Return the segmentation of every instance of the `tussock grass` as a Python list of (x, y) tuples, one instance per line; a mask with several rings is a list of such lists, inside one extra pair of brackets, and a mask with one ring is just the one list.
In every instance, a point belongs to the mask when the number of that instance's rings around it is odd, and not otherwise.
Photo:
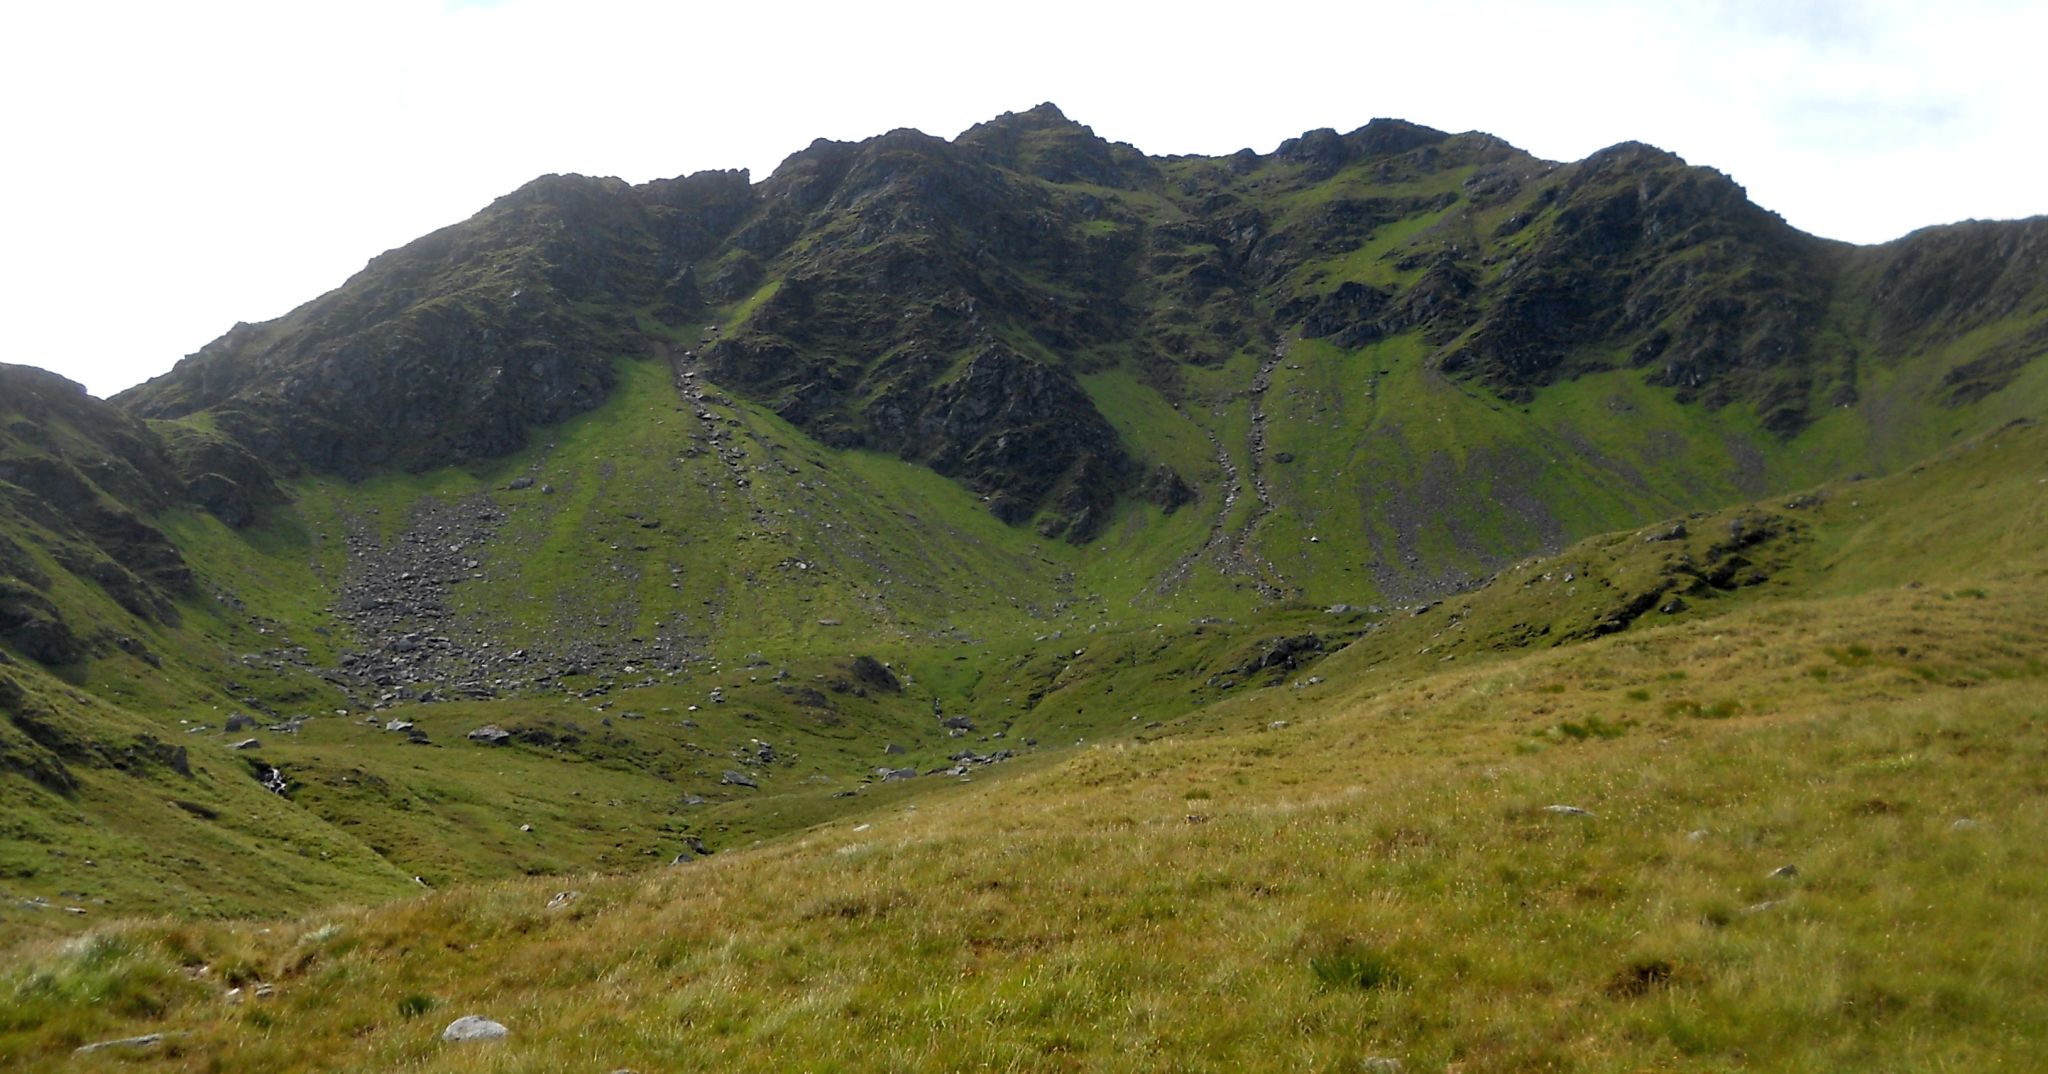
[[(1890, 590), (1824, 600), (1757, 605), (1722, 617), (1374, 684), (1312, 703), (1274, 689), (1223, 704), (1212, 732), (1102, 745), (1006, 780), (968, 785), (818, 827), (796, 838), (646, 876), (503, 883), (264, 925), (138, 924), (23, 953), (0, 984), (0, 1061), (34, 1067), (88, 1040), (169, 1028), (190, 1034), (149, 1055), (103, 1061), (166, 1070), (311, 1069), (1160, 1070), (1356, 1069), (1369, 1057), (1400, 1057), (1411, 1070), (2035, 1069), (2048, 1058), (2048, 998), (2037, 986), (2048, 882), (2048, 703), (2022, 641), (2048, 635), (2040, 603)], [(456, 1050), (437, 1041), (446, 1019), (474, 1011), (513, 1027), (505, 1046)], [(1725, 720), (1666, 715), (1629, 695), (1676, 688), (1704, 705), (1743, 700)], [(1625, 731), (1524, 746), (1563, 714)], [(1873, 658), (1823, 683), (1803, 670), (1854, 643)], [(222, 1001), (226, 975), (254, 973), (277, 992), (236, 1006)], [(1910, 672), (1908, 658), (1987, 672), (1930, 679)], [(1909, 658), (1886, 648), (1912, 626), (1924, 631)], [(550, 911), (564, 887), (583, 894)]]

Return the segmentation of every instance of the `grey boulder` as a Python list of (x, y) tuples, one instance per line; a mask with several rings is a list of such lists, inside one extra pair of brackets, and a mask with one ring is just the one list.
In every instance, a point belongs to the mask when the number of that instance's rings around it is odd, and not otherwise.
[(508, 1034), (508, 1029), (502, 1024), (474, 1014), (456, 1019), (443, 1031), (442, 1039), (446, 1042), (489, 1041), (503, 1040)]

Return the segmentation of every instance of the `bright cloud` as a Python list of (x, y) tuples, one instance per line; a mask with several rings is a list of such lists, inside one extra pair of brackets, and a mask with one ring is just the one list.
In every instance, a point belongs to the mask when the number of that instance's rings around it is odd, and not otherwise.
[(814, 137), (856, 139), (905, 125), (948, 136), (992, 115), (1050, 100), (1103, 134), (1155, 153), (1265, 150), (1300, 130), (1395, 116), (1450, 130), (1485, 129), (1544, 157), (1568, 160), (1621, 140), (1645, 140), (1729, 173), (1797, 227), (1849, 241), (1882, 241), (1927, 224), (2048, 212), (2037, 177), (2048, 160), (2031, 113), (2048, 95), (2048, 75), (2031, 54), (2048, 36), (2048, 4), (1986, 0), (1649, 5), (1615, 2), (1308, 3), (1133, 5), (1049, 2), (1005, 8), (920, 3), (699, 5), (653, 0), (354, 0), (350, 3), (197, 1), (16, 6), (0, 17), (7, 258), (0, 279), (12, 361), (54, 368), (104, 394), (157, 374), (237, 321), (269, 319), (341, 282), (373, 255), (462, 217), (537, 174), (566, 170), (643, 180), (713, 167), (751, 167), (758, 178)]

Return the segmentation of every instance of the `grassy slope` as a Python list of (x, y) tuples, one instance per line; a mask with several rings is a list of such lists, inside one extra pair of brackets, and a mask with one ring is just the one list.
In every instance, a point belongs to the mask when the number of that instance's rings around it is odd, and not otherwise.
[[(1267, 512), (1242, 544), (1259, 571), (1225, 571), (1210, 538), (1254, 525), (1251, 378), (1268, 349), (1254, 343), (1219, 368), (1185, 367), (1174, 402), (1109, 355), (1080, 356), (1085, 387), (1139, 459), (1173, 466), (1201, 495), (1175, 513), (1127, 501), (1101, 537), (1081, 549), (998, 524), (960, 485), (888, 456), (828, 450), (755, 405), (681, 400), (662, 362), (620, 360), (617, 388), (604, 408), (538, 434), (530, 450), (478, 469), (295, 484), (297, 502), (239, 533), (196, 511), (158, 518), (202, 577), (178, 629), (148, 626), (34, 551), (80, 631), (137, 635), (162, 666), (114, 653), (63, 673), (84, 696), (24, 671), (90, 737), (120, 750), (144, 734), (194, 747), (203, 773), (243, 773), (223, 734), (186, 735), (239, 709), (317, 715), (305, 734), (270, 738), (262, 753), (299, 783), (289, 821), (265, 821), (280, 844), (346, 848), (304, 881), (268, 887), (269, 858), (228, 853), (241, 843), (166, 807), (147, 778), (98, 769), (76, 802), (13, 782), (7, 895), (55, 897), (76, 890), (132, 911), (162, 882), (191, 887), (203, 873), (233, 876), (245, 896), (206, 904), (224, 913), (302, 907), (340, 894), (376, 898), (415, 873), (435, 882), (625, 866), (670, 857), (686, 835), (734, 847), (858, 807), (836, 798), (880, 763), (938, 767), (953, 750), (1068, 746), (1127, 731), (1171, 733), (1257, 680), (1239, 669), (1275, 636), (1317, 632), (1335, 643), (1364, 625), (1308, 609), (1414, 601), (1495, 572), (1505, 554), (1561, 547), (1582, 536), (1863, 470), (1891, 470), (1991, 423), (2048, 407), (2048, 367), (2034, 362), (2014, 384), (1967, 408), (1929, 406), (1946, 371), (2027, 325), (1999, 322), (1920, 361), (1865, 367), (1862, 397), (1787, 443), (1765, 434), (1747, 408), (1690, 408), (1619, 367), (1542, 389), (1527, 407), (1512, 407), (1431, 371), (1431, 348), (1411, 333), (1349, 352), (1320, 341), (1293, 341), (1265, 396)], [(569, 637), (678, 637), (698, 659), (648, 690), (620, 682), (604, 700), (561, 697), (393, 709), (378, 715), (418, 721), (443, 748), (421, 751), (359, 721), (356, 703), (313, 672), (356, 644), (329, 609), (347, 573), (346, 536), (397, 537), (426, 502), (502, 506), (511, 519), (485, 547), (491, 582), (458, 593), (456, 610), (510, 647)], [(1479, 212), (1462, 203), (1384, 225), (1350, 250), (1304, 265), (1257, 304), (1350, 281), (1411, 284), (1429, 251), (1490, 233), (1522, 204), (1513, 201)], [(1342, 197), (1455, 193), (1471, 172), (1461, 167), (1383, 185), (1354, 170), (1306, 187), (1294, 166), (1275, 166), (1238, 191), (1293, 228)], [(824, 714), (773, 687), (777, 674), (811, 688), (839, 675), (854, 652), (887, 658), (914, 680), (904, 696), (852, 699)], [(581, 728), (576, 747), (481, 752), (460, 737), (484, 722)], [(1124, 212), (1119, 228), (1159, 227), (1183, 214), (1170, 195), (1089, 189)], [(757, 737), (783, 755), (754, 794), (716, 782)], [(70, 837), (134, 868), (114, 884), (49, 851)], [(267, 818), (282, 806), (229, 779), (200, 804)], [(0, 905), (0, 935), (77, 928), (91, 922)], [(710, 317), (732, 332), (779, 284), (772, 277), (751, 297)], [(963, 741), (945, 735), (933, 713), (971, 715), (977, 729)], [(1868, 312), (1844, 304), (1828, 314), (1848, 341)], [(1219, 447), (1237, 468), (1235, 508), (1226, 513)], [(505, 491), (519, 474), (557, 487), (553, 496)], [(1575, 615), (1605, 614), (1604, 593), (1589, 588)], [(1260, 595), (1254, 576), (1292, 598), (1276, 605)], [(1537, 241), (1541, 217), (1501, 249)], [(39, 550), (46, 535), (22, 531), (16, 543)], [(882, 761), (885, 740), (911, 752)]]
[[(1457, 606), (1394, 620), (1324, 665), (1321, 685), (1241, 693), (1166, 738), (1121, 740), (1019, 768), (1014, 776), (865, 806), (787, 841), (646, 878), (587, 879), (565, 909), (545, 908), (560, 879), (465, 888), (370, 909), (334, 909), (266, 928), (178, 923), (131, 925), (23, 953), (0, 987), (0, 1060), (34, 1065), (84, 1041), (164, 1028), (187, 1034), (136, 1062), (155, 1069), (658, 1069), (678, 1062), (735, 1069), (1356, 1069), (1367, 1056), (1399, 1057), (1413, 1070), (2033, 1069), (2048, 1060), (2048, 1005), (2036, 984), (2048, 826), (2041, 795), (2048, 557), (2043, 429), (2014, 427), (1911, 473), (1828, 489), (1783, 536), (1747, 549), (1761, 576), (1660, 624), (1555, 649), (1483, 643), (1540, 607), (1566, 625), (1665, 564), (1674, 544), (1620, 534), (1523, 567)], [(437, 1043), (441, 1024), (475, 1011), (512, 1026), (509, 1044), (467, 1051)], [(1419, 653), (1455, 611), (1472, 641), (1453, 653)], [(224, 987), (271, 982), (274, 997), (223, 1005)]]
[[(180, 721), (149, 719), (47, 679), (31, 679), (29, 710), (39, 725), (72, 742), (98, 742), (122, 767), (65, 759), (78, 786), (68, 793), (15, 776), (0, 782), (0, 814), (5, 814), (5, 840), (0, 842), (0, 875), (7, 898), (0, 926), (8, 934), (86, 928), (110, 915), (154, 914), (243, 915), (346, 898), (389, 896), (405, 889), (407, 875), (260, 787), (248, 759), (273, 760), (269, 750), (244, 755), (224, 750), (222, 736), (187, 734)], [(138, 746), (151, 739), (184, 752), (190, 775), (182, 774)], [(33, 910), (16, 901), (41, 898), (50, 906)]]
[[(72, 670), (82, 694), (24, 666), (16, 675), (61, 707), (81, 738), (122, 745), (143, 734), (189, 748), (199, 780), (91, 769), (85, 793), (70, 801), (14, 779), (0, 935), (79, 930), (104, 915), (173, 907), (229, 915), (388, 895), (416, 874), (435, 884), (513, 874), (628, 868), (673, 857), (693, 835), (720, 849), (792, 829), (849, 807), (832, 795), (860, 787), (879, 765), (942, 768), (951, 752), (1089, 740), (1140, 715), (1164, 719), (1221, 694), (1200, 684), (1244, 661), (1271, 632), (1298, 632), (1285, 615), (1273, 623), (1120, 622), (1203, 520), (1133, 509), (1102, 540), (1131, 550), (1110, 558), (1002, 526), (959, 486), (888, 456), (822, 450), (771, 416), (737, 404), (711, 406), (744, 460), (737, 470), (695, 438), (658, 363), (624, 362), (614, 402), (491, 469), (298, 484), (295, 504), (238, 533), (195, 511), (163, 518), (202, 579), (180, 629), (144, 632), (162, 667), (118, 656)], [(305, 666), (330, 666), (357, 643), (330, 608), (347, 572), (346, 535), (396, 540), (422, 502), (468, 503), (481, 497), (505, 506), (511, 520), (479, 553), (492, 564), (492, 580), (455, 596), (456, 607), (514, 646), (579, 632), (646, 633), (679, 615), (701, 658), (647, 689), (623, 683), (607, 696), (398, 706), (375, 717), (415, 722), (438, 745), (417, 748), (363, 720), (363, 709)], [(230, 712), (312, 715), (295, 736), (257, 731), (260, 758), (293, 780), (291, 806), (262, 791), (222, 725)], [(903, 695), (846, 696), (827, 689), (856, 652), (891, 660), (910, 681)], [(574, 746), (480, 749), (463, 736), (484, 723), (578, 733)], [(273, 883), (274, 857), (226, 831), (245, 816), (280, 852), (321, 856), (306, 882)], [(128, 622), (104, 596), (51, 569), (83, 624)], [(15, 905), (34, 897), (87, 905), (83, 918)], [(522, 472), (558, 487), (554, 496), (503, 491)], [(953, 739), (934, 713), (974, 717), (976, 733)], [(779, 759), (763, 769), (743, 765), (758, 738), (772, 743)], [(720, 783), (733, 767), (755, 776), (759, 792)], [(783, 691), (784, 684), (823, 692), (825, 710)], [(198, 803), (212, 818), (171, 806), (179, 795)], [(242, 893), (197, 899), (197, 887)], [(303, 645), (305, 662), (275, 657)]]
[[(253, 890), (229, 911), (302, 906), (335, 893), (384, 894), (393, 875), (448, 880), (629, 865), (674, 854), (684, 833), (730, 847), (847, 808), (829, 797), (872, 770), (887, 739), (914, 751), (898, 762), (930, 768), (962, 746), (988, 751), (1035, 737), (1048, 747), (1177, 716), (1232, 692), (1216, 686), (1266, 638), (1338, 626), (1263, 603), (1247, 581), (1199, 561), (1174, 584), (1161, 584), (1206, 537), (1219, 505), (1210, 433), (1245, 466), (1248, 423), (1249, 354), (1228, 369), (1190, 376), (1191, 399), (1177, 407), (1114, 368), (1088, 379), (1128, 439), (1210, 489), (1174, 515), (1131, 505), (1093, 546), (1079, 549), (998, 524), (958, 485), (889, 457), (830, 451), (746, 404), (713, 405), (709, 430), (680, 404), (660, 363), (621, 362), (619, 391), (605, 408), (551, 431), (526, 453), (486, 469), (299, 484), (297, 504), (238, 534), (195, 512), (162, 519), (203, 580), (179, 630), (138, 627), (102, 594), (50, 568), (85, 626), (139, 632), (163, 667), (117, 655), (71, 671), (75, 685), (126, 710), (95, 725), (104, 739), (147, 733), (198, 747), (212, 765), (226, 735), (177, 737), (256, 701), (279, 713), (349, 711), (346, 697), (273, 651), (303, 645), (312, 664), (329, 664), (354, 643), (327, 610), (347, 568), (341, 537), (355, 530), (393, 538), (425, 497), (452, 504), (487, 496), (512, 516), (487, 550), (494, 582), (463, 594), (464, 610), (514, 646), (571, 630), (620, 636), (677, 628), (703, 658), (657, 689), (593, 702), (536, 699), (499, 708), (437, 706), (380, 713), (422, 723), (447, 749), (412, 751), (372, 728), (336, 718), (263, 751), (300, 781), (298, 822), (316, 845), (345, 841), (354, 878)], [(1557, 547), (1579, 534), (1814, 479), (1858, 458), (1897, 459), (1994, 415), (2027, 411), (2048, 393), (2048, 375), (2034, 370), (1972, 411), (1919, 410), (1906, 422), (1876, 394), (1784, 445), (1759, 437), (1745, 412), (1685, 409), (1623, 370), (1549, 387), (1523, 412), (1463, 391), (1428, 372), (1411, 337), (1355, 352), (1295, 342), (1268, 392), (1268, 482), (1276, 504), (1251, 546), (1300, 588), (1304, 607), (1410, 596), (1381, 582), (1374, 564), (1412, 555), (1452, 583), (1493, 570), (1500, 547)], [(139, 831), (166, 850), (154, 858), (259, 878), (269, 866), (188, 848), (155, 800), (121, 791), (22, 820), (10, 895), (54, 897), (84, 889), (126, 911), (148, 897), (149, 884), (108, 885), (40, 849), (66, 830)], [(760, 689), (742, 710), (706, 703), (713, 686), (737, 691), (781, 668), (814, 684), (863, 651), (906, 666), (918, 681), (903, 699), (878, 700), (829, 727), (778, 692)], [(459, 739), (470, 725), (573, 722), (592, 734), (578, 750), (478, 754)], [(773, 772), (760, 796), (716, 784), (734, 753), (758, 736), (799, 760)], [(10, 932), (79, 928), (88, 921), (14, 912), (0, 922)], [(978, 720), (969, 742), (948, 739), (930, 716), (934, 707)], [(558, 486), (554, 497), (502, 491), (520, 473)], [(1252, 516), (1245, 471), (1231, 529)], [(617, 790), (578, 796), (598, 773)], [(604, 728), (607, 711), (650, 716)], [(755, 652), (772, 655), (770, 668), (745, 668)], [(523, 822), (548, 838), (512, 839)], [(726, 458), (705, 433), (726, 434)]]

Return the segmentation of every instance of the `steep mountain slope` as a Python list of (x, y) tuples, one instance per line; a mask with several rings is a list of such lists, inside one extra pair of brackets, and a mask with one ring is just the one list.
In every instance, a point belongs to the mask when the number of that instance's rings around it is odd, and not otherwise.
[(165, 490), (180, 485), (164, 444), (138, 421), (86, 395), (77, 385), (38, 370), (0, 366), (0, 529), (0, 636), (29, 659), (63, 665), (83, 659), (96, 644), (111, 647), (115, 637), (82, 637), (62, 613), (58, 602), (70, 603), (61, 580), (88, 580), (132, 615), (151, 622), (175, 622), (174, 596), (189, 590), (191, 571), (172, 542), (144, 519), (169, 505)]
[[(1954, 382), (1941, 403), (1973, 404), (2007, 386), (2039, 352), (2048, 294), (2040, 268), (2043, 222), (1936, 229), (1869, 251), (1808, 238), (1752, 204), (1728, 178), (1642, 145), (1623, 145), (1568, 166), (1538, 161), (1496, 139), (1379, 120), (1346, 136), (1314, 131), (1263, 157), (1152, 160), (1042, 107), (980, 125), (950, 142), (903, 130), (856, 144), (816, 142), (757, 185), (741, 173), (708, 173), (638, 186), (566, 175), (537, 180), (467, 221), (380, 258), (343, 288), (270, 325), (243, 326), (121, 402), (146, 418), (200, 414), (265, 455), (348, 476), (498, 457), (520, 446), (532, 428), (596, 406), (614, 387), (614, 358), (659, 355), (764, 405), (823, 445), (888, 451), (963, 482), (1001, 519), (1081, 542), (1101, 534), (1127, 497), (1176, 508), (1192, 497), (1255, 493), (1258, 439), (1185, 412), (1208, 405), (1246, 422), (1289, 339), (1326, 339), (1346, 354), (1387, 350), (1416, 356), (1404, 380), (1450, 379), (1486, 407), (1532, 403), (1544, 387), (1614, 370), (1715, 417), (1762, 456), (1884, 382), (1886, 365), (1908, 357)], [(1182, 411), (1162, 428), (1100, 393), (1126, 377), (1149, 407)], [(1885, 414), (1887, 425), (1950, 426), (1939, 413)], [(1956, 355), (1924, 356), (1992, 325), (1999, 338), (1969, 340)], [(1216, 453), (1188, 451), (1188, 436), (1223, 436)], [(1616, 458), (1589, 468), (1606, 480), (1636, 461)], [(1371, 395), (1376, 373), (1350, 388)]]
[[(1954, 225), (1864, 250), (1799, 235), (1718, 174), (1639, 144), (1553, 165), (1483, 134), (1450, 135), (1390, 119), (1223, 158), (1149, 158), (1041, 106), (942, 140), (911, 131), (803, 149), (761, 182), (727, 171), (644, 184), (551, 175), (373, 263), (337, 290), (269, 324), (239, 326), (165, 376), (107, 403), (37, 370), (0, 366), (0, 632), (9, 895), (18, 901), (91, 892), (87, 916), (27, 909), (0, 928), (75, 929), (211, 875), (254, 893), (203, 908), (239, 912), (518, 873), (558, 873), (728, 850), (957, 776), (1051, 764), (1077, 743), (1182, 730), (1255, 688), (1316, 678), (1327, 653), (1416, 670), (1472, 650), (1587, 640), (1750, 591), (1833, 506), (1695, 519), (1668, 542), (1616, 537), (1568, 575), (1622, 548), (1610, 585), (1481, 601), (1411, 613), (1591, 535), (1915, 463), (1960, 439), (2048, 409), (2048, 220)], [(270, 888), (267, 839), (324, 864)]]

